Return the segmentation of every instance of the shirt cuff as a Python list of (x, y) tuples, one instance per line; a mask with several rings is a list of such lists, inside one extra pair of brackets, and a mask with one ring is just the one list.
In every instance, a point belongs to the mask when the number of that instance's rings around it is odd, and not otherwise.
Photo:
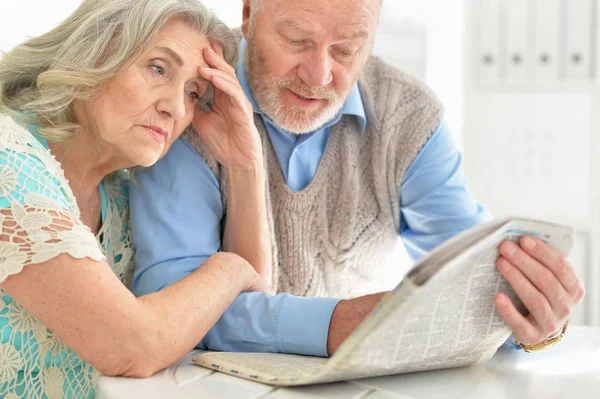
[(327, 344), (330, 321), (335, 307), (342, 300), (331, 298), (298, 297), (289, 295), (284, 300), (279, 310), (276, 340), (279, 352), (313, 356), (328, 357)]
[(503, 346), (508, 349), (517, 350), (521, 350), (523, 349), (522, 346), (516, 343), (516, 340), (512, 334), (504, 343)]

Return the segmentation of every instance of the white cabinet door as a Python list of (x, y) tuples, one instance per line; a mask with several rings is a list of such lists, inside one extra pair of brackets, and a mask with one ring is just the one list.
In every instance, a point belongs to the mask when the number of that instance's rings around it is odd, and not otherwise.
[(553, 220), (578, 226), (587, 224), (590, 214), (591, 150), (591, 122), (592, 99), (589, 93), (529, 93), (528, 92), (497, 92), (473, 93), (469, 100), (467, 112), (468, 118), (464, 141), (467, 176), (474, 195), (498, 217), (519, 214)]

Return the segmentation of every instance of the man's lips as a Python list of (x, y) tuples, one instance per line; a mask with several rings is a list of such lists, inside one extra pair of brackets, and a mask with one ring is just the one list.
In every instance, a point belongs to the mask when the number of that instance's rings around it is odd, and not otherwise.
[(293, 93), (302, 99), (307, 100), (321, 100), (318, 98), (305, 96), (297, 93)]
[(297, 106), (306, 107), (311, 107), (326, 100), (321, 98), (317, 98), (309, 96), (305, 96), (288, 89), (287, 91), (288, 95), (291, 99)]

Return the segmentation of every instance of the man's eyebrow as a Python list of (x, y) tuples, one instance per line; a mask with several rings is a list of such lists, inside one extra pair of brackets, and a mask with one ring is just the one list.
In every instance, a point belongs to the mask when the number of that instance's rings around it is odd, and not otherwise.
[(179, 66), (183, 66), (184, 62), (180, 55), (175, 52), (175, 51), (168, 47), (160, 46), (155, 49), (160, 50), (168, 54), (178, 65)]
[(306, 34), (310, 34), (313, 32), (301, 26), (296, 22), (292, 20), (286, 20), (280, 23), (280, 25), (284, 26), (288, 26), (299, 30)]
[[(359, 38), (365, 38), (365, 39), (369, 37), (369, 32), (365, 30), (360, 31), (351, 33), (350, 34), (340, 35), (341, 38), (345, 40), (353, 40)], [(305, 28), (300, 25), (296, 22), (292, 20), (286, 20), (282, 22), (279, 25), (291, 27), (299, 30), (303, 32), (304, 34), (309, 35), (313, 33), (312, 31)]]
[(349, 34), (343, 35), (340, 35), (340, 37), (346, 40), (353, 40), (359, 38), (365, 38), (365, 39), (369, 37), (369, 32), (364, 30), (359, 31)]

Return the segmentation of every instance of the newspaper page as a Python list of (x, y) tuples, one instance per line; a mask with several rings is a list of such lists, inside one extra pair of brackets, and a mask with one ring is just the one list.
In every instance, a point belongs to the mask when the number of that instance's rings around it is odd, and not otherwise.
[(442, 270), (432, 276), (423, 284), (415, 284), (409, 276), (396, 288), (340, 347), (334, 356), (329, 359), (303, 356), (278, 354), (204, 353), (194, 360), (197, 364), (245, 378), (274, 385), (304, 385), (378, 376), (467, 366), (488, 360), (512, 333), (494, 306), (494, 297), (499, 291), (508, 295), (523, 313), (524, 308), (510, 287), (497, 270), (495, 263), (499, 255), (498, 246), (504, 240), (517, 240), (524, 234), (537, 236), (567, 256), (573, 244), (574, 234), (570, 228), (533, 221), (509, 221), (493, 229), (483, 228), (473, 244), (473, 233), (467, 247), (464, 240), (459, 237), (416, 265), (414, 269), (436, 266), (435, 262), (452, 254), (453, 258), (444, 264)]

